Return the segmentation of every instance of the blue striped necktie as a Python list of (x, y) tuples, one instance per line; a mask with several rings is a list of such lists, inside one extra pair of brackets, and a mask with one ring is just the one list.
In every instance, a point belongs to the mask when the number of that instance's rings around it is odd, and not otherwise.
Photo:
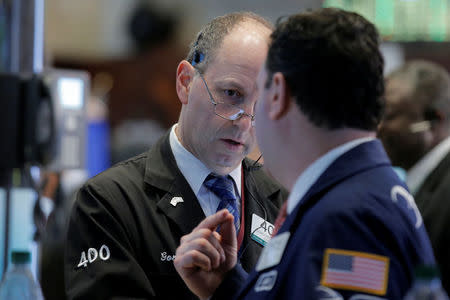
[(236, 234), (240, 233), (239, 232), (240, 226), (240, 217), (239, 210), (237, 204), (237, 198), (234, 192), (234, 185), (231, 176), (219, 176), (211, 174), (207, 176), (203, 184), (211, 191), (221, 200), (217, 209), (218, 211), (224, 208), (228, 209), (230, 213), (234, 216), (234, 223), (236, 230)]

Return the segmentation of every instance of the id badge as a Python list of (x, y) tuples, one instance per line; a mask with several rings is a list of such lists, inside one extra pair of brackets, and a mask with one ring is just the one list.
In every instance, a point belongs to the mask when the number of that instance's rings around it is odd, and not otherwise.
[(274, 225), (269, 222), (261, 217), (255, 214), (252, 214), (251, 233), (251, 238), (263, 246), (265, 246), (269, 240), (270, 240), (274, 230)]

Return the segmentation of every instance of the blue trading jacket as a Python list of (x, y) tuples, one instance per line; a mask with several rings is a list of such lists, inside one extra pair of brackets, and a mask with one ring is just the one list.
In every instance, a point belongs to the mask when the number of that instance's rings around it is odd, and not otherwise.
[(255, 270), (249, 276), (245, 284), (240, 283), (245, 275), (240, 271), (239, 267), (234, 269), (216, 293), (219, 298), (224, 295), (223, 290), (241, 290), (238, 299), (349, 299), (353, 300), (402, 299), (412, 283), (414, 267), (420, 264), (434, 264), (433, 252), (420, 215), (405, 185), (394, 172), (380, 142), (376, 140), (360, 145), (343, 154), (319, 178), (288, 217), (275, 238), (266, 246)]

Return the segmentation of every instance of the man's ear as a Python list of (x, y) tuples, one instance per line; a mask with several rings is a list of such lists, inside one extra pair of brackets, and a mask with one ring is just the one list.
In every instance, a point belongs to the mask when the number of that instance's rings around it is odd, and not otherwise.
[(181, 103), (183, 104), (187, 104), (188, 103), (188, 99), (190, 87), (190, 85), (195, 74), (195, 69), (188, 61), (184, 60), (179, 63), (179, 64), (177, 68), (176, 77), (176, 90)]
[(269, 117), (273, 120), (277, 120), (282, 118), (289, 110), (291, 104), (290, 93), (284, 76), (281, 72), (277, 72), (273, 74), (270, 89), (271, 90), (270, 95), (269, 106), (270, 104), (269, 111)]

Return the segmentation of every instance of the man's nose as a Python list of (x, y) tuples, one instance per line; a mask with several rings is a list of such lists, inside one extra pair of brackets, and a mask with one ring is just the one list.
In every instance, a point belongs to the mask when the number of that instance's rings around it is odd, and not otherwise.
[(252, 126), (253, 121), (252, 123), (253, 116), (248, 114), (242, 114), (237, 120), (233, 121), (235, 125), (239, 126), (243, 131), (249, 130)]

